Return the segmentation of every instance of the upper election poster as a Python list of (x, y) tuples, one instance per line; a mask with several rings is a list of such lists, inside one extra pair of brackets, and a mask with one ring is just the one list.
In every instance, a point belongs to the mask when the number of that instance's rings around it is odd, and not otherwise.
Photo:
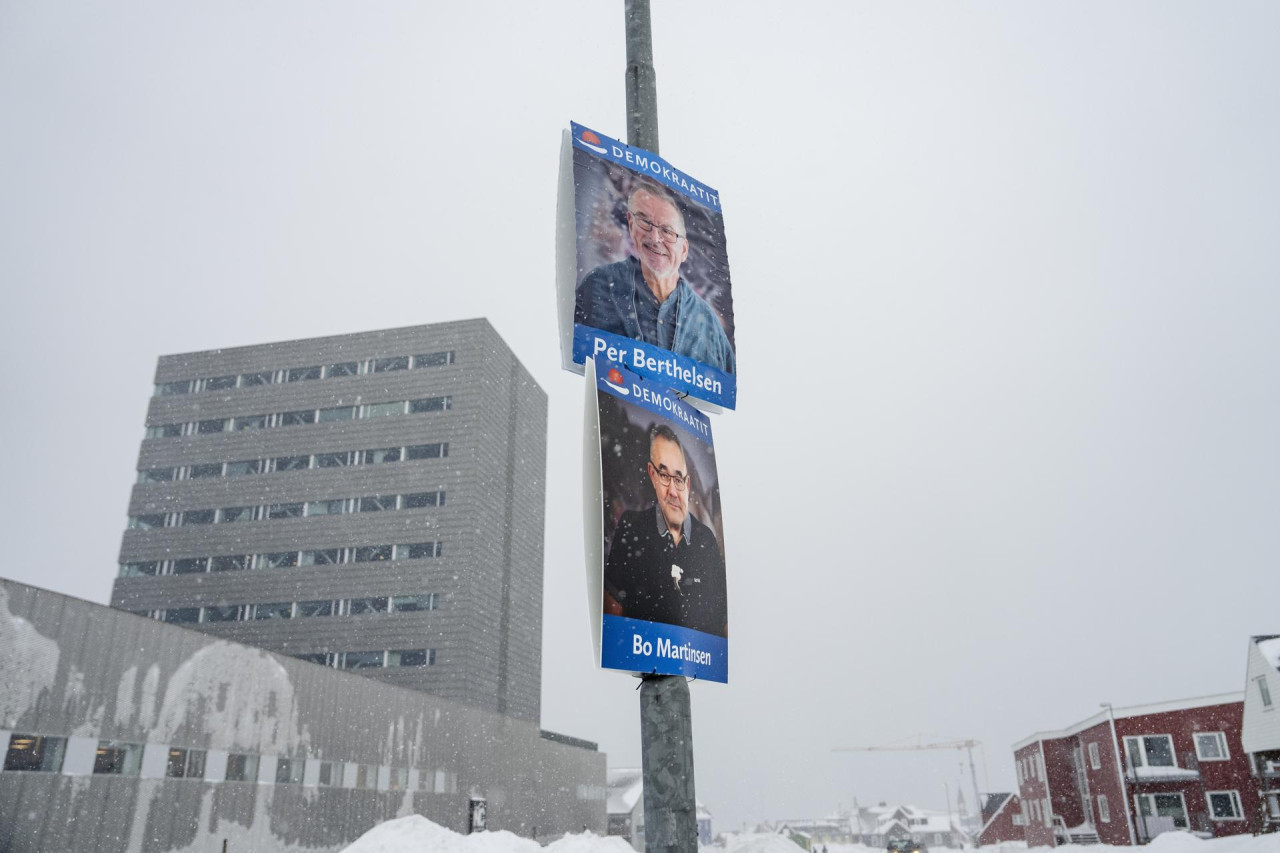
[(596, 561), (587, 567), (600, 618), (599, 650), (602, 667), (637, 673), (677, 674), (718, 682), (728, 682), (727, 589), (719, 482), (709, 419), (672, 391), (615, 363), (593, 361), (588, 375), (594, 377), (599, 459), (600, 501), (595, 510), (602, 523), (595, 531), (596, 547), (587, 548)]
[[(736, 405), (736, 362), (731, 286), (719, 193), (649, 152), (628, 145), (573, 123), (561, 164), (559, 275), (561, 329), (566, 368), (580, 370), (587, 356), (610, 361), (718, 408), (733, 409)], [(571, 212), (573, 247), (567, 246)]]

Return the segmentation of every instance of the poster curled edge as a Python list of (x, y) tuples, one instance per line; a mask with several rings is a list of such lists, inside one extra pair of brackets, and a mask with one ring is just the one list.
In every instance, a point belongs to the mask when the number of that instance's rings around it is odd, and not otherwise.
[(594, 650), (594, 664), (600, 667), (602, 660), (603, 540), (603, 521), (601, 510), (603, 492), (602, 463), (600, 456), (599, 411), (594, 358), (587, 358), (584, 364), (586, 384), (583, 449), (583, 504), (588, 610)]

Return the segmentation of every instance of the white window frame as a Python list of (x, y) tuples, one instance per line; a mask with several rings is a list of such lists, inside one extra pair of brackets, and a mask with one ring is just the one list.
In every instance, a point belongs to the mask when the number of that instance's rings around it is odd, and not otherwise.
[[(1245, 819), (1241, 799), (1237, 790), (1221, 790), (1217, 791), (1206, 791), (1206, 803), (1210, 819), (1215, 822), (1236, 821), (1242, 821)], [(1231, 798), (1235, 814), (1229, 817), (1215, 817), (1211, 799), (1215, 795), (1226, 795)]]
[(1097, 810), (1100, 822), (1105, 823), (1110, 823), (1110, 817), (1109, 802), (1106, 794), (1099, 794), (1096, 796), (1097, 802)]
[(1266, 681), (1266, 675), (1255, 678), (1254, 680), (1258, 687), (1261, 701), (1264, 710), (1271, 710), (1274, 706), (1269, 687)]
[(1090, 769), (1097, 770), (1101, 769), (1100, 749), (1098, 742), (1088, 742), (1087, 750), (1089, 758)]
[(1151, 816), (1159, 816), (1154, 801), (1154, 796), (1177, 796), (1181, 802), (1183, 818), (1187, 825), (1178, 829), (1190, 829), (1191, 816), (1187, 808), (1185, 794), (1180, 791), (1161, 791), (1163, 792), (1141, 793), (1134, 794), (1135, 817), (1140, 826), (1142, 821), (1141, 798), (1148, 798)]
[[(1154, 766), (1148, 763), (1145, 742), (1145, 738), (1156, 738), (1161, 737), (1167, 739), (1170, 747), (1169, 751), (1173, 760), (1173, 765), (1154, 765), (1158, 767), (1178, 767), (1175, 745), (1171, 734), (1153, 733), (1149, 734), (1124, 735), (1124, 745), (1130, 768)], [(1136, 762), (1129, 748), (1130, 741), (1134, 741), (1138, 744), (1141, 762)]]
[[(1193, 737), (1197, 759), (1202, 762), (1207, 761), (1228, 761), (1230, 758), (1230, 754), (1225, 733), (1220, 731), (1215, 731), (1211, 732), (1198, 732), (1194, 733)], [(1214, 737), (1221, 753), (1220, 757), (1210, 757), (1203, 754), (1201, 748), (1201, 738), (1206, 737)]]

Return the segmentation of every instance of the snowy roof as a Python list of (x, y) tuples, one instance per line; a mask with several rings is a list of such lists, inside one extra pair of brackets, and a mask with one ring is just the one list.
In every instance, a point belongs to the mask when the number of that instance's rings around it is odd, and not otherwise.
[(1162, 766), (1142, 766), (1129, 769), (1128, 773), (1131, 780), (1135, 779), (1139, 781), (1167, 781), (1190, 780), (1198, 779), (1200, 775), (1198, 771), (1185, 768)]
[(1269, 665), (1280, 671), (1280, 636), (1259, 636), (1253, 638), (1260, 652)]
[[(1114, 715), (1117, 720), (1127, 718), (1242, 702), (1244, 698), (1243, 691), (1220, 694), (1134, 706), (1114, 707)], [(1053, 740), (1068, 737), (1105, 722), (1109, 720), (1109, 712), (1104, 709), (1097, 713), (1064, 729), (1037, 732), (1014, 743), (1011, 747), (1015, 752), (1025, 747), (1043, 740)]]
[(984, 825), (992, 819), (1000, 810), (1014, 795), (1009, 792), (1002, 792), (998, 793), (991, 793), (984, 795), (981, 811), (982, 818)]
[(630, 814), (636, 806), (643, 792), (643, 777), (642, 770), (638, 768), (620, 768), (607, 770), (607, 814), (618, 815)]

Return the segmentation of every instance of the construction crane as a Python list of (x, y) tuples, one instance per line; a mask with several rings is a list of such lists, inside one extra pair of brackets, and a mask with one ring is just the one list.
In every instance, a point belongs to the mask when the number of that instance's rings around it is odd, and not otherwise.
[[(929, 743), (924, 743), (920, 735), (916, 744), (861, 747), (834, 747), (831, 752), (888, 752), (926, 750), (944, 750), (953, 749), (966, 750), (974, 794), (974, 808), (978, 817), (977, 824), (981, 828), (981, 814), (982, 807), (972, 750), (975, 746), (982, 750), (982, 742), (974, 739), (967, 739)], [(975, 836), (975, 845), (979, 842)]]

